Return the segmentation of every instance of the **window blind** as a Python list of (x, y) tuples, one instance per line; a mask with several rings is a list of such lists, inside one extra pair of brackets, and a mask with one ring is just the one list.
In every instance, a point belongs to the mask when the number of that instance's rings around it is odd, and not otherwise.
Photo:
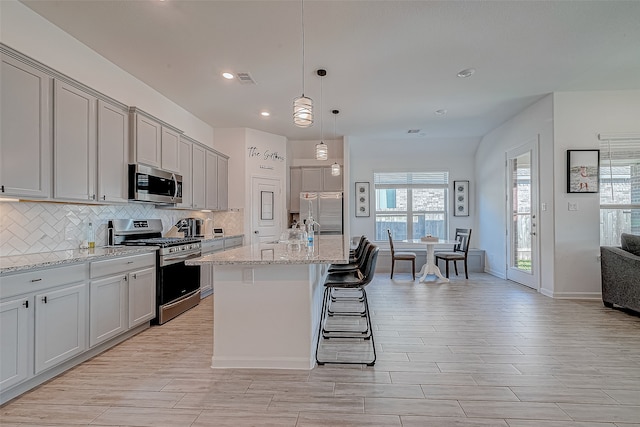
[(390, 185), (395, 186), (406, 186), (445, 185), (449, 184), (448, 172), (442, 171), (437, 171), (433, 172), (384, 172), (374, 173), (374, 185), (378, 187)]

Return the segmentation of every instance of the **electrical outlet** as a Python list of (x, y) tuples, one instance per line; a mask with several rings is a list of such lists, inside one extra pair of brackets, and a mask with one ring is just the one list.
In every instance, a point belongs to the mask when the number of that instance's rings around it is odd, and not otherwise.
[(243, 283), (248, 283), (252, 284), (254, 281), (254, 269), (252, 268), (244, 268), (243, 271)]
[(571, 211), (578, 211), (578, 203), (576, 202), (568, 202), (568, 210)]

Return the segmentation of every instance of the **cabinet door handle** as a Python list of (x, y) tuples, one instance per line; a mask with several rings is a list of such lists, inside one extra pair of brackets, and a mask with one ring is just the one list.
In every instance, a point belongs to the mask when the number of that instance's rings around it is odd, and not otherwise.
[(127, 264), (132, 264), (135, 262), (131, 261), (128, 261)]
[(106, 195), (103, 195), (102, 197), (103, 201), (106, 200)]
[(3, 185), (1, 185), (1, 192), (4, 193), (5, 191), (5, 186)]
[(137, 273), (134, 273), (133, 276), (134, 279), (137, 279)]
[(25, 300), (22, 305), (26, 308), (28, 308), (29, 305), (28, 300)]
[(45, 296), (42, 298), (42, 302), (46, 304), (47, 302), (47, 296)]
[(32, 284), (34, 282), (38, 282), (42, 280), (41, 278), (36, 278), (38, 279), (33, 279), (31, 280)]

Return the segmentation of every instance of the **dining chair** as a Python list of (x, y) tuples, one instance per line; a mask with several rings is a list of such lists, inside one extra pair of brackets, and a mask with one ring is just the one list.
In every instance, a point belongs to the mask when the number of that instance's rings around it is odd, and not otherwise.
[(391, 255), (391, 263), (392, 261), (391, 270), (391, 274), (390, 278), (393, 279), (394, 268), (395, 266), (395, 261), (411, 261), (412, 265), (412, 272), (413, 280), (415, 280), (415, 266), (416, 254), (412, 252), (395, 252), (394, 248), (392, 235), (390, 229), (388, 229), (388, 235), (390, 247)]
[(457, 261), (464, 261), (465, 278), (468, 279), (467, 259), (471, 233), (471, 229), (456, 228), (455, 239), (458, 243), (454, 247), (453, 251), (444, 251), (435, 253), (435, 260), (437, 266), (440, 259), (444, 260), (446, 263), (446, 277), (449, 278), (449, 261), (453, 261), (455, 272), (458, 276)]

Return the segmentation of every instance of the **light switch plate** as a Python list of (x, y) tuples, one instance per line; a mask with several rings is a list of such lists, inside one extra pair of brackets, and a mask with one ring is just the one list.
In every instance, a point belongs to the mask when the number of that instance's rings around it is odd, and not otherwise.
[(254, 281), (254, 269), (252, 268), (244, 268), (243, 271), (243, 283), (247, 283), (252, 284)]
[(576, 202), (568, 202), (568, 210), (571, 211), (578, 211), (578, 203)]

